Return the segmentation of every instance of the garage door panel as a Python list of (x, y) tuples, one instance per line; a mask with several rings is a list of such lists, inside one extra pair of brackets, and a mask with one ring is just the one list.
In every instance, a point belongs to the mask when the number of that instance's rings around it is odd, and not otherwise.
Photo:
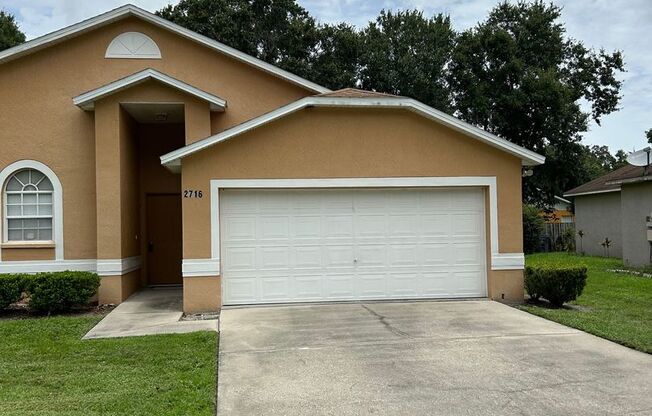
[(229, 247), (225, 249), (224, 255), (223, 268), (225, 272), (240, 270), (248, 270), (253, 271), (257, 270), (256, 259), (256, 247)]
[(289, 216), (263, 216), (258, 218), (256, 224), (257, 238), (262, 239), (280, 239), (278, 238), (286, 239), (290, 237)]
[(324, 276), (324, 286), (326, 298), (333, 300), (341, 300), (354, 299), (356, 298), (355, 287), (355, 283), (353, 275), (353, 270), (349, 272), (341, 273), (332, 273)]
[(273, 270), (275, 269), (290, 270), (290, 249), (286, 246), (283, 247), (279, 246), (274, 247), (261, 247), (256, 250), (257, 258), (257, 270)]
[(375, 189), (345, 190), (332, 189), (328, 190), (224, 190), (221, 200), (221, 234), (224, 305), (235, 304), (406, 298), (436, 298), (486, 295), (486, 258), (484, 232), (484, 193), (479, 189), (397, 189), (383, 190)]

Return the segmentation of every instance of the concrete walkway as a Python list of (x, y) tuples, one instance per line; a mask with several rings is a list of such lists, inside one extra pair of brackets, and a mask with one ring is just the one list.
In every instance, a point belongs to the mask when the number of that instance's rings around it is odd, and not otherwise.
[(133, 295), (119, 305), (85, 335), (82, 339), (112, 338), (121, 337), (176, 333), (185, 333), (199, 331), (219, 331), (218, 320), (188, 321), (179, 321), (183, 314), (182, 309), (182, 288), (158, 288), (143, 290)]
[(223, 309), (221, 316), (218, 389), (218, 415), (286, 415), (388, 416), (403, 415), (539, 415), (543, 416), (566, 415), (652, 415), (652, 356), (642, 353), (492, 301), (452, 301), (441, 302), (368, 303), (233, 309)]

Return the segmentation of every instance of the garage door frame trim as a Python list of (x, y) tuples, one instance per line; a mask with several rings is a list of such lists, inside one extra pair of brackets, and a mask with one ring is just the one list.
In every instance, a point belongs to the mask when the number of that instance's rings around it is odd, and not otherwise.
[(496, 177), (486, 176), (470, 176), (468, 177), (400, 177), (378, 178), (339, 178), (317, 179), (216, 179), (210, 180), (211, 226), (211, 252), (213, 269), (217, 266), (217, 274), (220, 274), (220, 225), (219, 194), (221, 189), (283, 189), (382, 188), (412, 188), (483, 187), (488, 189), (489, 195), (489, 229), (492, 270), (522, 270), (524, 266), (524, 253), (499, 253), (498, 224), (497, 182)]

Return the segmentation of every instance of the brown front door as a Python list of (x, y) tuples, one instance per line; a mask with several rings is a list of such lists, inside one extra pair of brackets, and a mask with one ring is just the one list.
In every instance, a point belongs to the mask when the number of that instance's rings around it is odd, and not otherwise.
[(181, 266), (182, 260), (182, 222), (181, 199), (180, 194), (165, 194), (163, 195), (147, 195), (146, 201), (147, 229), (147, 265), (148, 285), (182, 284)]

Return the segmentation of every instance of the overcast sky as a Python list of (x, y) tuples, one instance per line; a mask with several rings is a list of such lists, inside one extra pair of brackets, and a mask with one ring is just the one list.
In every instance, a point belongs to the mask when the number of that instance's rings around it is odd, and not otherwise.
[[(607, 144), (614, 153), (619, 147), (630, 151), (634, 148), (639, 149), (645, 146), (644, 131), (652, 127), (652, 0), (557, 0), (556, 3), (564, 7), (562, 18), (570, 36), (584, 41), (587, 46), (623, 51), (627, 68), (622, 77), (625, 83), (622, 92), (621, 110), (603, 118), (602, 126), (592, 125), (584, 140), (588, 144)], [(381, 9), (421, 9), (427, 14), (444, 13), (449, 14), (456, 29), (461, 30), (474, 26), (477, 22), (484, 19), (497, 0), (298, 0), (320, 22), (337, 22), (344, 21), (361, 27), (376, 16)], [(21, 28), (30, 39), (69, 25), (124, 4), (122, 0), (0, 0), (0, 7), (7, 10), (15, 15)], [(133, 4), (154, 12), (166, 4), (177, 2), (170, 0), (131, 0)]]

